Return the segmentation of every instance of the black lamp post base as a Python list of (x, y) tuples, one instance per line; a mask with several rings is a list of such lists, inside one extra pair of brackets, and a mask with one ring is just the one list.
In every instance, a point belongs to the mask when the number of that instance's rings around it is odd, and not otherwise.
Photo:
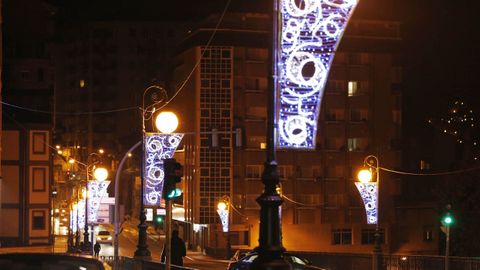
[(139, 230), (138, 238), (138, 242), (137, 249), (134, 253), (134, 258), (139, 259), (144, 259), (148, 260), (151, 259), (151, 253), (149, 249), (148, 250), (147, 239), (147, 229), (148, 225), (145, 224), (143, 217), (141, 217), (141, 222), (138, 226), (138, 232)]

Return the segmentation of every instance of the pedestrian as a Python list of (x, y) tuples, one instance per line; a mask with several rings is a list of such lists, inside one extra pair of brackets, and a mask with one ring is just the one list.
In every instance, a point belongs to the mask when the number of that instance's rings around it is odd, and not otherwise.
[(94, 256), (97, 257), (99, 256), (99, 253), (101, 249), (101, 246), (97, 241), (94, 246)]
[[(173, 264), (179, 266), (183, 266), (183, 257), (186, 256), (186, 249), (184, 241), (179, 237), (179, 233), (176, 229), (172, 231), (171, 242), (171, 257), (170, 255), (171, 260), (170, 260), (172, 265)], [(165, 246), (161, 256), (161, 261), (164, 262), (166, 261)]]

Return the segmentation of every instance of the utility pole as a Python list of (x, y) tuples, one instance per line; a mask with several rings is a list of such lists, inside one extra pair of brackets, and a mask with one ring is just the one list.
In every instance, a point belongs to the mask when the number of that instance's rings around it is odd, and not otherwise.
[(166, 260), (165, 261), (165, 270), (170, 270), (171, 268), (171, 235), (172, 215), (172, 200), (166, 198), (166, 224), (165, 251)]

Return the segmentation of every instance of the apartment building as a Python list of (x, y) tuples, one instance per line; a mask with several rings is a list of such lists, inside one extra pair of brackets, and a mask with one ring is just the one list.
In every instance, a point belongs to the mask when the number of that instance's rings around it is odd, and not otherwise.
[[(181, 121), (181, 129), (188, 133), (184, 140), (185, 161), (184, 196), (185, 218), (187, 230), (186, 237), (193, 246), (222, 249), (226, 244), (226, 236), (222, 233), (216, 205), (223, 195), (229, 196), (236, 211), (231, 211), (230, 243), (235, 248), (253, 248), (257, 245), (259, 208), (255, 200), (262, 191), (261, 176), (265, 159), (269, 53), (268, 27), (270, 19), (266, 14), (236, 13), (225, 17), (212, 42), (207, 44), (219, 16), (211, 16), (190, 31), (179, 48), (175, 64), (175, 85), (182, 86), (174, 104)], [(372, 252), (374, 227), (366, 224), (365, 210), (355, 185), (356, 173), (363, 165), (364, 157), (375, 154), (384, 168), (401, 168), (401, 154), (400, 143), (402, 106), (401, 102), (402, 70), (399, 60), (400, 28), (399, 22), (355, 20), (350, 23), (334, 59), (322, 102), (315, 150), (277, 150), (277, 158), (284, 202), (282, 210), (283, 243), (287, 249), (334, 252)], [(413, 225), (408, 230), (418, 230), (406, 237), (395, 234), (402, 222), (396, 214), (395, 201), (402, 193), (400, 176), (381, 172), (380, 228), (382, 232), (383, 250), (389, 252), (413, 252), (413, 243), (420, 243), (421, 249), (436, 250), (436, 239), (426, 239), (421, 236), (436, 230), (433, 226)], [(431, 224), (431, 216), (427, 214), (419, 224)]]

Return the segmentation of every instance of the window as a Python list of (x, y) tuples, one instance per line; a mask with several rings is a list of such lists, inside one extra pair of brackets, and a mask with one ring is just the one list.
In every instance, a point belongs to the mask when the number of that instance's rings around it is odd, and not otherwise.
[[(361, 244), (365, 245), (368, 244), (375, 244), (375, 229), (362, 229), (361, 236)], [(380, 243), (384, 244), (384, 230), (382, 229), (379, 230), (380, 234)]]
[(361, 63), (362, 64), (370, 64), (371, 60), (370, 62), (370, 54), (366, 53), (360, 53)]
[(402, 81), (402, 68), (400, 67), (393, 67), (391, 70), (391, 77), (392, 83), (401, 83)]
[(332, 230), (332, 244), (335, 245), (348, 245), (352, 244), (352, 230), (350, 229), (334, 229), (336, 230)]
[(37, 73), (38, 77), (38, 81), (40, 82), (44, 82), (44, 72), (43, 68), (38, 68)]
[(278, 173), (280, 177), (280, 178), (284, 179), (289, 177), (293, 175), (293, 166), (289, 166), (282, 165), (278, 166)]
[(33, 192), (45, 192), (46, 190), (46, 180), (47, 176), (46, 175), (46, 168), (38, 167), (33, 167), (32, 170), (32, 188)]
[(326, 89), (328, 93), (336, 94), (340, 94), (345, 88), (345, 81), (337, 80), (328, 80), (327, 82)]
[(347, 143), (348, 141), (348, 151), (354, 151), (359, 150), (359, 145), (358, 138), (348, 138)]
[(28, 81), (30, 78), (30, 72), (27, 70), (24, 70), (20, 71), (20, 76), (23, 81)]
[(32, 229), (35, 230), (44, 230), (45, 228), (45, 212), (43, 211), (32, 211)]
[(349, 81), (348, 84), (348, 95), (349, 97), (358, 95), (358, 82), (356, 81)]
[(431, 227), (426, 227), (428, 228), (424, 228), (423, 233), (423, 241), (426, 242), (432, 242), (433, 240), (433, 231)]
[(263, 167), (262, 165), (247, 165), (246, 168), (246, 178), (261, 178), (262, 171)]
[(400, 124), (402, 120), (401, 119), (401, 112), (398, 110), (392, 110), (392, 119), (395, 124)]
[(315, 177), (321, 177), (322, 175), (322, 170), (321, 166), (317, 165), (313, 165), (315, 166), (312, 166), (312, 176)]
[(230, 241), (232, 245), (249, 245), (250, 235), (249, 236), (249, 231), (231, 231), (230, 234)]
[(351, 109), (350, 114), (350, 121), (352, 122), (356, 122), (367, 121), (368, 119), (368, 112), (367, 110), (355, 109)]

